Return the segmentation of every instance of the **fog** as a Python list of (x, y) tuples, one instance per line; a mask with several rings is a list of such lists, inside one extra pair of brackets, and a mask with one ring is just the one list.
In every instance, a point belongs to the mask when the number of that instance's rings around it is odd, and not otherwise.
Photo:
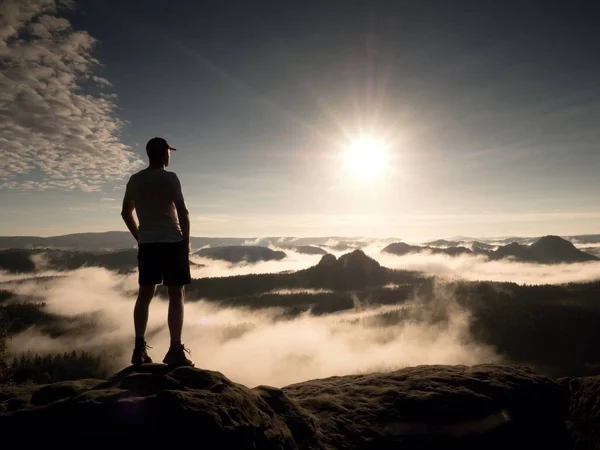
[[(202, 257), (195, 255), (191, 255), (190, 260), (195, 263), (203, 265), (205, 267), (191, 267), (192, 278), (217, 277), (243, 275), (258, 273), (274, 273), (288, 271), (295, 271), (307, 268), (318, 263), (322, 255), (307, 255), (292, 251), (286, 250), (287, 257), (282, 260), (263, 261), (254, 263), (230, 263), (226, 261), (216, 260)], [(275, 250), (280, 250), (274, 247), (270, 247)]]
[[(526, 284), (540, 284), (593, 281), (600, 279), (600, 262), (549, 265), (487, 260), (484, 256), (464, 255), (455, 257), (425, 252), (400, 256), (380, 252), (388, 242), (362, 242), (362, 250), (385, 267), (421, 271), (439, 278), (436, 311), (425, 311), (417, 297), (406, 303), (411, 319), (400, 325), (380, 327), (347, 321), (372, 316), (400, 306), (365, 309), (357, 300), (354, 310), (314, 317), (308, 313), (294, 319), (281, 320), (281, 311), (274, 309), (255, 310), (219, 307), (215, 302), (195, 301), (186, 302), (184, 340), (197, 367), (220, 371), (232, 380), (251, 386), (262, 384), (281, 386), (313, 378), (392, 369), (421, 364), (470, 364), (501, 361), (493, 349), (474, 343), (469, 334), (470, 315), (468, 311), (461, 310), (444, 281), (455, 279), (505, 281)], [(37, 259), (39, 271), (36, 275), (0, 273), (0, 289), (10, 290), (18, 294), (14, 301), (33, 300), (46, 302), (47, 311), (73, 320), (66, 323), (72, 329), (61, 338), (51, 338), (35, 326), (13, 337), (9, 343), (9, 351), (58, 352), (81, 350), (107, 352), (111, 370), (116, 371), (128, 366), (133, 344), (133, 308), (137, 291), (137, 273), (122, 275), (104, 269), (91, 267), (72, 271), (44, 271), (43, 259)], [(192, 261), (205, 267), (193, 267), (193, 277), (216, 277), (301, 270), (317, 264), (322, 256), (303, 254), (271, 245), (272, 249), (285, 251), (288, 256), (284, 260), (244, 264), (234, 264), (193, 256)], [(153, 360), (160, 362), (168, 348), (169, 338), (166, 322), (168, 304), (160, 288), (158, 295), (151, 305), (147, 338)], [(319, 294), (329, 292), (323, 289), (280, 289), (269, 293), (283, 295), (296, 293)], [(441, 323), (427, 320), (427, 314), (444, 310), (448, 319)], [(350, 250), (327, 250), (339, 257)]]
[(541, 284), (559, 284), (571, 282), (587, 282), (600, 280), (600, 261), (563, 264), (543, 264), (488, 260), (485, 256), (463, 255), (454, 257), (440, 254), (421, 253), (402, 256), (387, 254), (379, 254), (377, 260), (383, 265), (390, 268), (420, 271), (448, 279), (462, 279), (469, 280), (509, 282), (532, 285)]
[[(366, 254), (379, 262), (382, 266), (394, 269), (419, 271), (429, 275), (434, 275), (447, 279), (457, 279), (508, 282), (533, 285), (538, 284), (558, 284), (572, 282), (586, 282), (600, 280), (600, 261), (564, 264), (544, 264), (517, 262), (506, 260), (493, 261), (488, 259), (483, 255), (469, 255), (451, 256), (426, 252), (401, 256), (380, 252), (389, 243), (375, 242), (361, 247)], [(223, 276), (239, 275), (255, 273), (273, 273), (305, 269), (318, 263), (322, 255), (308, 255), (271, 245), (272, 250), (284, 250), (289, 257), (278, 261), (268, 261), (249, 264), (232, 264), (222, 261), (216, 261), (193, 256), (193, 261), (207, 266), (191, 270), (194, 277)], [(328, 252), (338, 257), (353, 250), (333, 250), (327, 248)]]
[[(403, 326), (377, 327), (349, 323), (345, 321), (376, 314), (391, 308), (365, 309), (358, 307), (353, 311), (317, 317), (306, 314), (291, 320), (276, 320), (278, 310), (252, 311), (240, 308), (222, 308), (206, 302), (187, 302), (185, 312), (184, 343), (190, 350), (196, 367), (220, 371), (234, 381), (250, 386), (261, 384), (280, 386), (313, 378), (392, 369), (421, 364), (470, 364), (500, 361), (492, 349), (473, 343), (468, 334), (469, 313), (458, 309), (452, 295), (440, 288), (439, 307), (448, 311), (448, 321), (435, 324), (423, 319), (422, 311)], [(137, 287), (135, 275), (119, 275), (100, 268), (86, 268), (66, 273), (57, 278), (5, 281), (2, 288), (47, 302), (47, 311), (67, 317), (77, 317), (86, 321), (86, 326), (57, 339), (44, 335), (35, 327), (13, 336), (9, 343), (9, 351), (61, 352), (74, 350), (111, 351), (111, 370), (119, 370), (129, 365), (133, 341), (133, 308)], [(147, 336), (151, 357), (160, 362), (168, 348), (169, 338), (166, 322), (168, 304), (162, 295), (152, 301)], [(418, 299), (414, 299), (413, 305), (418, 307)]]

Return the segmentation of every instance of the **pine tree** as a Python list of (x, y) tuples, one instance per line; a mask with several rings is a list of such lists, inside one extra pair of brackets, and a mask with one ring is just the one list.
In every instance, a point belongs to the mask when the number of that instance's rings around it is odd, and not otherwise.
[(6, 327), (0, 324), (0, 383), (7, 381), (9, 377), (9, 367), (6, 361), (7, 355), (7, 344), (8, 336), (7, 332)]

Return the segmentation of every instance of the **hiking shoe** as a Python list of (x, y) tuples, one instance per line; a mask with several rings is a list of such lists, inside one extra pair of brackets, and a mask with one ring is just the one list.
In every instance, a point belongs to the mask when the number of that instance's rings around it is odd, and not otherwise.
[(134, 349), (131, 361), (131, 364), (135, 366), (143, 364), (152, 363), (153, 361), (147, 352), (147, 349), (150, 348), (144, 341), (143, 344), (138, 344)]
[(164, 358), (163, 363), (169, 366), (177, 367), (181, 366), (185, 366), (194, 367), (194, 363), (186, 357), (185, 353), (191, 354), (189, 350), (185, 348), (183, 344), (172, 344)]

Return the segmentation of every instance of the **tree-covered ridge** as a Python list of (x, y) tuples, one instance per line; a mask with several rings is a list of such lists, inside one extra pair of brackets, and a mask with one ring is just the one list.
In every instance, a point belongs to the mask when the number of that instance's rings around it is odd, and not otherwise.
[(13, 357), (8, 367), (9, 376), (8, 381), (18, 384), (29, 382), (42, 384), (87, 378), (105, 379), (109, 374), (103, 355), (92, 354), (84, 351), (77, 352), (74, 350), (70, 352), (42, 355), (30, 352)]

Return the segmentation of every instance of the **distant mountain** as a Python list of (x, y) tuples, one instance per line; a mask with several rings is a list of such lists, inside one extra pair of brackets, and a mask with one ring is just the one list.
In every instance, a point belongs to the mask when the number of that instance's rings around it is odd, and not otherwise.
[(597, 247), (582, 247), (578, 249), (584, 252), (600, 258), (600, 247), (596, 246)]
[(245, 262), (252, 263), (262, 261), (280, 260), (286, 258), (287, 254), (282, 251), (276, 251), (267, 247), (247, 245), (237, 245), (233, 246), (221, 246), (205, 248), (194, 253), (194, 255), (215, 260), (221, 260), (233, 263)]
[(327, 251), (319, 247), (311, 245), (304, 245), (300, 246), (294, 246), (284, 247), (302, 254), (317, 255), (324, 255), (328, 253)]
[[(0, 269), (12, 273), (32, 273), (45, 270), (60, 271), (78, 269), (82, 267), (100, 267), (123, 273), (129, 273), (137, 270), (137, 249), (97, 252), (51, 249), (9, 249), (0, 251)], [(203, 266), (190, 261), (191, 267), (201, 267)]]
[[(103, 251), (129, 249), (136, 248), (137, 244), (129, 232), (124, 232), (116, 231), (114, 232), (92, 233), (82, 233), (48, 237), (22, 236), (8, 236), (0, 237), (0, 249), (38, 249), (42, 248), (49, 249), (75, 250), (88, 251)], [(200, 248), (207, 245), (242, 245), (248, 238), (192, 237), (191, 242), (192, 248)]]
[[(437, 245), (432, 243), (435, 242), (454, 242), (459, 244), (457, 245), (463, 245), (477, 241), (488, 244), (510, 244), (514, 242), (522, 244), (531, 244), (539, 240), (542, 236), (533, 237), (507, 236), (500, 237), (476, 238), (478, 239), (463, 237), (457, 237), (446, 240), (442, 239), (428, 243), (424, 245)], [(587, 234), (585, 235), (571, 235), (559, 236), (562, 238), (572, 242), (575, 244), (596, 244), (600, 243), (600, 234)], [(439, 244), (441, 247), (443, 244)]]
[(314, 287), (325, 287), (335, 289), (361, 289), (369, 286), (385, 284), (388, 277), (389, 270), (381, 265), (375, 260), (366, 255), (362, 250), (355, 250), (337, 258), (332, 254), (327, 254), (322, 257), (318, 264), (307, 269), (298, 272), (299, 275), (306, 275), (310, 281), (310, 285)]
[(46, 248), (80, 250), (108, 250), (132, 248), (137, 244), (129, 232), (104, 232), (102, 233), (81, 233), (47, 237), (25, 236), (6, 236), (0, 237), (0, 249), (25, 249)]
[(356, 249), (356, 246), (350, 243), (346, 242), (338, 242), (338, 243), (330, 245), (324, 245), (325, 248), (336, 251), (343, 251), (352, 250)]
[[(80, 233), (47, 237), (29, 236), (0, 236), (0, 249), (27, 249), (46, 248), (70, 250), (97, 251), (129, 249), (133, 248), (137, 245), (128, 231), (109, 231), (111, 232)], [(191, 237), (191, 245), (193, 249), (200, 249), (207, 246), (244, 245), (252, 245), (284, 247), (288, 247), (307, 251), (307, 246), (332, 246), (338, 249), (352, 249), (369, 242), (363, 238), (355, 238), (331, 236), (313, 237), (265, 237), (261, 238), (251, 237)], [(382, 241), (392, 242), (396, 239), (386, 238)], [(369, 241), (379, 241), (374, 238)], [(313, 250), (316, 254), (317, 250)]]
[(595, 256), (584, 252), (578, 249), (569, 241), (557, 236), (549, 235), (541, 238), (530, 245), (523, 245), (515, 242), (499, 248), (495, 251), (491, 253), (491, 257), (495, 259), (511, 258), (521, 261), (543, 263), (549, 264), (582, 262), (600, 260)]
[(425, 243), (426, 246), (441, 247), (454, 247), (459, 246), (465, 241), (453, 241), (442, 239), (432, 241), (428, 242)]
[(454, 241), (439, 239), (440, 240), (431, 241), (424, 244), (427, 247), (447, 248), (456, 247), (464, 247), (476, 252), (493, 250), (497, 246), (487, 243), (478, 241), (468, 240)]
[(449, 247), (445, 248), (426, 246), (419, 246), (411, 245), (401, 242), (390, 244), (381, 250), (383, 253), (390, 253), (401, 256), (404, 255), (414, 253), (428, 252), (434, 254), (443, 254), (451, 256), (456, 256), (462, 254), (469, 254), (473, 253), (470, 249), (461, 246), (457, 247)]
[(511, 236), (513, 237), (508, 237), (500, 239), (499, 239), (493, 241), (502, 244), (511, 244), (516, 242), (517, 243), (525, 245), (531, 244), (537, 241), (540, 237), (525, 237)]
[(582, 235), (566, 236), (565, 238), (575, 243), (575, 242), (583, 244), (593, 244), (600, 243), (600, 234), (594, 234), (590, 235)]
[[(364, 247), (372, 243), (399, 243), (400, 239), (392, 238), (379, 239), (360, 237), (325, 236), (307, 237), (280, 237), (274, 236), (261, 238), (249, 237), (192, 237), (191, 242), (192, 249), (200, 249), (204, 247), (253, 245), (269, 247), (289, 248), (302, 253), (313, 254), (324, 254), (330, 251), (350, 251)], [(31, 236), (0, 236), (0, 249), (55, 249), (85, 251), (93, 252), (135, 249), (137, 245), (128, 231), (109, 231), (93, 233), (78, 233), (47, 237)], [(477, 253), (488, 252), (504, 245), (508, 245), (516, 242), (522, 245), (529, 245), (538, 241), (541, 237), (522, 237), (472, 238), (459, 236), (451, 238), (434, 240), (421, 244), (420, 248), (456, 248), (463, 247)], [(584, 246), (600, 243), (600, 234), (563, 236), (562, 239), (570, 241), (579, 246)], [(456, 254), (451, 250), (448, 254)], [(459, 249), (458, 254), (465, 251)]]
[(137, 249), (123, 250), (111, 252), (91, 252), (49, 249), (11, 249), (7, 250), (0, 250), (0, 270), (5, 270), (12, 273), (30, 273), (42, 270), (52, 270), (57, 271), (77, 269), (83, 267), (100, 267), (121, 272), (129, 272), (137, 269)]
[(474, 241), (469, 244), (469, 245), (472, 251), (476, 253), (478, 253), (493, 250), (497, 246), (486, 243), (478, 241)]
[[(463, 254), (480, 254), (485, 255), (494, 260), (509, 259), (526, 262), (533, 262), (547, 264), (570, 263), (600, 260), (597, 256), (582, 251), (576, 248), (574, 244), (569, 241), (558, 236), (549, 235), (541, 238), (528, 245), (514, 242), (499, 247), (495, 250), (489, 250), (493, 247), (479, 242), (474, 242), (471, 249), (461, 246), (444, 248), (425, 246), (414, 246), (401, 242), (393, 243), (385, 247), (382, 252), (400, 255), (428, 252), (435, 254), (444, 254), (452, 256)], [(432, 241), (437, 243), (450, 241)]]
[(9, 249), (0, 251), (0, 270), (9, 272), (10, 273), (30, 273), (36, 271), (36, 265), (31, 257), (32, 252), (30, 250), (20, 249)]

